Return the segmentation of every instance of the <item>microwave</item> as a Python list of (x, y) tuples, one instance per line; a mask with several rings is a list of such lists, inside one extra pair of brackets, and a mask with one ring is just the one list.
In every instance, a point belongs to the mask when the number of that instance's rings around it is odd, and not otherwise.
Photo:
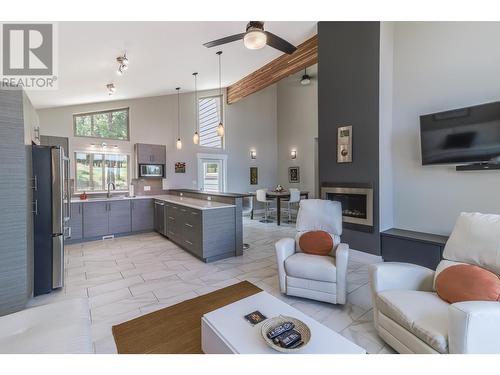
[(162, 164), (139, 164), (139, 178), (152, 177), (159, 177), (163, 178), (164, 176), (164, 165)]

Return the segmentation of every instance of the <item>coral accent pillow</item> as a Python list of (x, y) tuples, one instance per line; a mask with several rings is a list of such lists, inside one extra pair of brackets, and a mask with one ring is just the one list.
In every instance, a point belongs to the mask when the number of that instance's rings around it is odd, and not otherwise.
[(333, 247), (333, 240), (330, 234), (324, 231), (310, 231), (301, 235), (299, 241), (299, 245), (303, 252), (308, 254), (319, 255), (328, 255), (332, 251)]
[(500, 277), (492, 272), (474, 265), (467, 265), (462, 264), (448, 267), (439, 273), (436, 279), (436, 291), (440, 298), (450, 303), (469, 301), (500, 301)]

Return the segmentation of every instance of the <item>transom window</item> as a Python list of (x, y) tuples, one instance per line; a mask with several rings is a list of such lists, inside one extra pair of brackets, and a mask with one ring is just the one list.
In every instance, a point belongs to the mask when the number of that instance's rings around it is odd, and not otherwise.
[(116, 190), (120, 190), (124, 191), (128, 190), (129, 162), (129, 155), (119, 154), (92, 153), (90, 152), (75, 152), (75, 161), (76, 191), (81, 192), (85, 191), (92, 192), (101, 192), (106, 191), (108, 183), (114, 183)]
[(112, 110), (78, 114), (74, 114), (74, 135), (78, 137), (90, 137), (110, 139), (121, 140), (129, 140), (129, 109), (126, 108)]
[(198, 102), (199, 130), (199, 142), (200, 146), (212, 148), (223, 148), (223, 138), (217, 135), (217, 128), (223, 117), (222, 111), (223, 105), (222, 100), (222, 96), (214, 96), (210, 97), (200, 98)]

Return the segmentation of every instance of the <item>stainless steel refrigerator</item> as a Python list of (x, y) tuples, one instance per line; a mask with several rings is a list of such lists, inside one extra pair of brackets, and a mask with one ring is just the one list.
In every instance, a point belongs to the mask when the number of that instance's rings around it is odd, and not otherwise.
[(70, 213), (69, 159), (64, 154), (64, 148), (48, 146), (32, 146), (33, 185), (34, 243), (34, 295), (46, 294), (55, 289), (63, 287), (64, 283), (64, 245)]

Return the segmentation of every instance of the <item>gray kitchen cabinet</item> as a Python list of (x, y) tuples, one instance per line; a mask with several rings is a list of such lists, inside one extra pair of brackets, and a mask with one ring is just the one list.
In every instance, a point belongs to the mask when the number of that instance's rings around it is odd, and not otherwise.
[[(195, 256), (206, 262), (209, 262), (235, 255), (235, 208), (229, 208), (206, 210), (195, 209), (182, 205), (165, 202), (165, 218), (166, 232), (165, 236)], [(159, 206), (161, 201), (157, 200)]]
[(138, 199), (131, 201), (131, 218), (132, 232), (145, 231), (154, 229), (154, 206), (153, 199)]
[(123, 201), (112, 201), (108, 203), (109, 224), (108, 225), (108, 234), (113, 234), (126, 233), (131, 231), (131, 205), (130, 200), (125, 200)]
[(144, 144), (139, 143), (135, 145), (135, 152), (136, 156), (137, 164), (166, 164), (166, 146), (162, 145)]
[(83, 237), (87, 239), (89, 238), (100, 237), (108, 234), (108, 225), (109, 221), (108, 208), (108, 202), (104, 201), (94, 202), (85, 203), (83, 207)]
[(83, 236), (83, 210), (82, 203), (71, 203), (71, 210), (70, 219), (67, 224), (70, 229), (69, 238), (67, 239), (69, 242), (79, 240), (81, 240)]
[(45, 135), (41, 135), (40, 138), (40, 143), (41, 145), (50, 146), (59, 146), (63, 148), (65, 152), (65, 156), (69, 157), (69, 139), (66, 137), (51, 136)]

